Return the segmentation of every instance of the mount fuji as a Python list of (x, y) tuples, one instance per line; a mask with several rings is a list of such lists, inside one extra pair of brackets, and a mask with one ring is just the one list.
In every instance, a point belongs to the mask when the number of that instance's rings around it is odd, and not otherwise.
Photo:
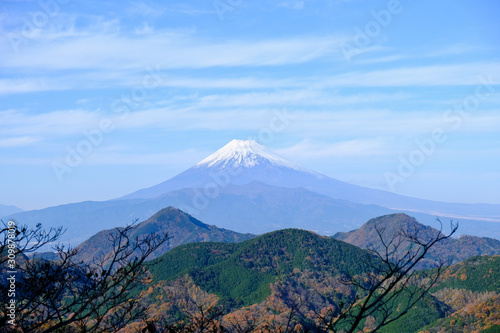
[(214, 197), (228, 185), (245, 185), (254, 182), (259, 182), (272, 186), (287, 188), (301, 188), (336, 199), (349, 201), (355, 203), (377, 205), (390, 209), (458, 218), (470, 218), (488, 221), (500, 222), (500, 205), (482, 204), (458, 204), (432, 201), (399, 195), (385, 191), (358, 186), (337, 180), (305, 168), (280, 156), (253, 140), (233, 140), (226, 145), (191, 168), (168, 180), (155, 186), (137, 191), (123, 197), (121, 199), (153, 198), (171, 191), (187, 188), (195, 188), (200, 189), (200, 197), (209, 198)]
[(326, 235), (349, 231), (359, 227), (369, 219), (383, 215), (399, 212), (407, 213), (425, 224), (436, 226), (435, 216), (448, 217), (460, 221), (459, 233), (500, 238), (500, 205), (478, 204), (457, 204), (438, 202), (402, 196), (388, 192), (349, 184), (305, 168), (282, 157), (254, 141), (233, 140), (222, 148), (185, 171), (157, 185), (137, 191), (116, 199), (99, 202), (91, 201), (64, 205), (14, 214), (9, 217), (30, 225), (41, 222), (45, 227), (64, 225), (68, 229), (62, 241), (70, 241), (74, 246), (101, 230), (123, 225), (135, 219), (144, 220), (167, 206), (173, 206), (208, 224), (244, 233), (258, 234), (282, 228), (302, 228)]
[(187, 170), (172, 178), (155, 186), (137, 191), (125, 196), (119, 199), (153, 198), (173, 190), (178, 190), (186, 188), (198, 188), (208, 196), (213, 196), (212, 192), (216, 192), (218, 188), (222, 189), (229, 185), (243, 185), (255, 182), (259, 182), (274, 186), (295, 188), (302, 187), (319, 180), (326, 180), (327, 177), (287, 160), (263, 146), (252, 140), (233, 140), (225, 146)]

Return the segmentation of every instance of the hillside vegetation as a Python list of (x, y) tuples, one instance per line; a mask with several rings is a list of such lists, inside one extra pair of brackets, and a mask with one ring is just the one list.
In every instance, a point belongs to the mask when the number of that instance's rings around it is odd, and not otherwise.
[[(423, 248), (444, 236), (444, 243), (451, 240), (432, 228), (423, 226), (405, 214), (393, 214), (370, 220), (360, 229), (344, 234), (336, 234), (336, 239), (300, 229), (285, 229), (258, 236), (240, 234), (204, 224), (179, 210), (170, 207), (160, 211), (149, 219), (129, 229), (131, 239), (168, 233), (171, 238), (169, 243), (161, 243), (151, 252), (156, 258), (145, 263), (140, 267), (141, 277), (125, 297), (148, 310), (142, 320), (132, 320), (122, 332), (138, 332), (147, 326), (170, 332), (328, 332), (333, 331), (399, 333), (427, 332), (494, 332), (499, 326), (500, 256), (474, 256), (440, 271), (433, 269), (415, 271), (401, 259), (405, 254), (412, 263), (420, 252), (411, 247), (412, 239), (417, 250)], [(79, 259), (92, 260), (110, 251), (109, 238), (120, 229), (99, 233), (80, 246)], [(102, 264), (98, 274), (87, 274), (85, 277), (98, 279), (112, 270)], [(435, 265), (442, 249), (428, 252), (435, 257), (425, 261), (425, 266)], [(34, 259), (42, 265), (57, 266), (59, 262)], [(373, 304), (381, 304), (361, 317), (356, 316)], [(121, 268), (106, 277), (112, 282), (122, 271)], [(484, 241), (480, 240), (475, 248), (485, 252)], [(344, 241), (355, 243), (372, 250), (362, 249)], [(133, 264), (134, 249), (130, 253), (132, 261), (123, 267)], [(453, 239), (450, 244), (456, 244), (460, 239)], [(491, 246), (490, 251), (495, 251), (495, 242)], [(474, 240), (464, 238), (474, 244)]]
[[(351, 301), (359, 290), (342, 282), (341, 275), (344, 269), (350, 270), (352, 255), (356, 256), (357, 250), (338, 242), (338, 247), (331, 251), (325, 248), (336, 243), (323, 242), (325, 238), (300, 230), (284, 230), (237, 244), (208, 243), (184, 245), (155, 260), (158, 264), (150, 269), (150, 279), (141, 296), (151, 307), (149, 316), (165, 327), (184, 327), (202, 314), (208, 318), (212, 314), (217, 325), (245, 329), (260, 327), (262, 332), (279, 332), (291, 318), (297, 332), (322, 332), (313, 329), (322, 315), (342, 302)], [(431, 293), (426, 296), (403, 317), (379, 330), (383, 333), (444, 332), (480, 332), (484, 329), (494, 333), (496, 325), (500, 325), (500, 310), (498, 283), (500, 277), (498, 256), (479, 256), (453, 266), (446, 270)], [(377, 322), (376, 317), (369, 317), (362, 322), (363, 332), (370, 332)], [(394, 314), (408, 301), (403, 297), (393, 304)], [(419, 273), (415, 285), (433, 271), (432, 270)], [(352, 268), (360, 273), (368, 268), (355, 263)], [(318, 251), (311, 250), (313, 246), (327, 246)], [(277, 241), (275, 246), (269, 244), (270, 239)], [(324, 255), (329, 259), (320, 259), (318, 255)]]
[(215, 243), (204, 243), (188, 244), (177, 247), (160, 258), (153, 260), (150, 270), (154, 281), (165, 281), (172, 280), (186, 274), (193, 279), (194, 283), (207, 292), (216, 294), (223, 300), (234, 306), (250, 305), (261, 301), (271, 294), (270, 283), (276, 282), (279, 277), (286, 276), (296, 270), (326, 273), (335, 276), (348, 271), (352, 274), (360, 274), (368, 269), (367, 265), (363, 263), (362, 257), (368, 258), (368, 253), (354, 246), (306, 231), (295, 229), (286, 229), (271, 233), (242, 242), (233, 244)]
[[(428, 333), (439, 332), (497, 332), (500, 328), (500, 256), (476, 256), (450, 267), (445, 271), (432, 291), (433, 296), (448, 305), (450, 309), (446, 316), (437, 320), (420, 331)], [(430, 272), (422, 272), (423, 279)]]
[[(140, 294), (152, 305), (152, 317), (161, 319), (166, 327), (174, 323), (181, 325), (191, 322), (202, 309), (206, 315), (217, 314), (217, 323), (231, 326), (239, 323), (248, 329), (253, 322), (258, 327), (282, 327), (293, 317), (294, 328), (297, 324), (306, 332), (316, 325), (319, 317), (339, 304), (352, 300), (359, 291), (354, 286), (343, 283), (343, 273), (363, 275), (374, 269), (366, 263), (371, 256), (368, 252), (344, 242), (303, 230), (286, 229), (267, 234), (239, 243), (220, 243), (212, 242), (187, 244), (179, 246), (151, 262), (149, 287)], [(498, 300), (500, 273), (499, 256), (476, 256), (450, 267), (444, 271), (431, 293), (425, 297), (403, 317), (379, 330), (386, 333), (419, 332), (425, 328), (428, 332), (445, 332), (448, 326), (463, 323), (462, 328), (472, 327), (491, 330), (497, 323), (495, 310)], [(394, 233), (402, 228), (417, 228), (422, 240), (430, 237), (438, 231), (424, 226), (404, 214), (394, 214), (369, 221), (364, 227), (369, 233), (350, 233), (350, 240), (366, 241), (366, 236), (378, 238), (374, 226), (383, 223), (384, 232)], [(413, 284), (417, 285), (436, 272), (431, 269), (417, 274)], [(377, 319), (369, 316), (362, 324), (366, 332), (376, 325)], [(394, 304), (395, 315), (407, 300), (403, 297)], [(377, 249), (377, 242), (364, 243), (364, 247)], [(475, 317), (481, 312), (482, 322)], [(442, 249), (432, 252), (436, 257)], [(426, 265), (430, 265), (435, 260), (429, 260)], [(453, 321), (457, 316), (463, 319)]]

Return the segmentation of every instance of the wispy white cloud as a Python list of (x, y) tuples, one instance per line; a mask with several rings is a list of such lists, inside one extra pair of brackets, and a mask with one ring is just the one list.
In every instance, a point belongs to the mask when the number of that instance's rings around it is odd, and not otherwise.
[(0, 111), (0, 133), (3, 135), (15, 135), (30, 136), (32, 135), (44, 137), (59, 137), (65, 135), (78, 133), (87, 128), (95, 128), (103, 116), (96, 111), (78, 110), (65, 110), (55, 111), (34, 115), (15, 110), (9, 110), (5, 111)]
[(38, 166), (36, 167), (49, 165), (52, 161), (50, 158), (46, 157), (45, 158), (39, 157), (19, 155), (15, 155), (17, 156), (10, 156), (6, 157), (4, 156), (0, 156), (0, 165), (11, 165), (11, 166), (15, 165), (19, 166), (20, 165), (25, 165)]
[(54, 80), (47, 78), (28, 78), (24, 79), (0, 79), (0, 95), (16, 94), (21, 93), (27, 93), (47, 91), (63, 90), (67, 90), (71, 88), (69, 84), (63, 84)]
[(180, 3), (176, 4), (172, 4), (172, 5), (167, 7), (167, 11), (173, 13), (178, 13), (187, 15), (191, 16), (210, 15), (215, 15), (217, 14), (215, 10), (211, 7), (213, 6), (208, 7), (206, 7), (211, 9), (201, 9), (200, 7), (194, 6), (190, 6), (190, 4), (186, 3)]
[(200, 160), (206, 157), (206, 153), (193, 149), (164, 153), (145, 153), (125, 151), (126, 152), (113, 152), (97, 149), (91, 157), (84, 162), (88, 165), (167, 165), (170, 167), (186, 167), (186, 165), (194, 165)]
[(138, 15), (148, 17), (156, 18), (161, 16), (166, 11), (166, 7), (153, 3), (147, 3), (143, 1), (133, 1), (128, 5), (127, 12), (131, 15)]
[(146, 35), (151, 34), (154, 32), (154, 28), (147, 23), (148, 22), (143, 22), (142, 26), (138, 27), (135, 28), (135, 34), (138, 35)]
[(39, 137), (27, 136), (21, 136), (19, 137), (12, 137), (4, 139), (0, 139), (0, 147), (4, 148), (15, 147), (24, 146), (28, 146), (41, 141), (43, 139)]
[(480, 84), (480, 77), (492, 75), (498, 84), (500, 80), (500, 62), (476, 62), (474, 63), (467, 63), (447, 65), (440, 65), (418, 66), (370, 71), (356, 72), (350, 72), (335, 76), (320, 83), (321, 84), (328, 83), (335, 86), (353, 86), (357, 87), (370, 86), (376, 87), (427, 86), (440, 86), (475, 85)]
[(253, 92), (234, 94), (217, 94), (201, 96), (196, 103), (199, 107), (212, 107), (216, 108), (227, 107), (241, 107), (262, 105), (266, 105), (285, 106), (283, 105), (295, 106), (299, 105), (306, 106), (333, 106), (337, 107), (351, 104), (362, 105), (368, 103), (378, 103), (382, 102), (407, 100), (413, 97), (411, 94), (396, 93), (394, 94), (375, 94), (371, 93), (361, 94), (350, 94), (352, 95), (334, 93), (330, 90), (318, 90), (304, 88), (306, 89), (279, 89), (267, 92)]
[[(318, 90), (351, 87), (409, 87), (477, 85), (481, 83), (481, 78), (488, 78), (491, 74), (494, 84), (500, 84), (500, 63), (490, 62), (488, 63), (470, 63), (451, 65), (406, 67), (364, 72), (359, 71), (327, 76), (294, 77), (288, 76), (283, 78), (279, 76), (225, 78), (221, 76), (211, 78), (190, 76), (170, 75), (168, 68), (162, 68), (156, 73), (162, 78), (157, 87), (170, 87), (192, 89), (224, 89), (237, 90), (260, 89), (281, 89), (300, 88), (301, 92), (296, 96), (288, 96), (292, 100), (298, 100), (307, 95), (313, 97), (310, 92), (306, 94), (307, 90)], [(28, 77), (24, 79), (0, 79), (0, 95), (61, 90), (106, 88), (112, 85), (132, 88), (141, 84), (148, 72), (145, 68), (150, 66), (146, 63), (142, 67), (131, 69), (98, 69), (41, 77)], [(231, 98), (215, 95), (204, 98), (204, 102), (217, 100), (222, 103), (231, 104)], [(266, 93), (257, 93), (257, 97), (265, 98)], [(315, 105), (321, 100), (310, 100)], [(320, 101), (329, 102), (325, 97)], [(258, 100), (254, 100), (253, 104), (259, 104)], [(434, 103), (441, 103), (434, 98)], [(329, 99), (334, 103), (339, 100)], [(239, 98), (247, 98), (242, 94)]]
[(365, 55), (355, 57), (352, 61), (356, 64), (369, 65), (404, 61), (427, 60), (434, 58), (441, 58), (445, 57), (449, 59), (460, 59), (454, 56), (468, 55), (480, 53), (489, 50), (490, 48), (480, 45), (473, 45), (466, 43), (455, 43), (457, 44), (446, 45), (436, 48), (429, 49), (427, 48), (418, 48), (410, 53), (402, 53), (397, 50), (386, 47), (380, 46), (366, 50), (362, 50)]
[(248, 77), (227, 78), (221, 77), (208, 78), (202, 77), (186, 77), (173, 75), (169, 75), (167, 71), (167, 77), (158, 85), (161, 87), (173, 87), (193, 89), (204, 88), (224, 89), (233, 90), (251, 89), (274, 88), (299, 87), (304, 86), (304, 82), (300, 82), (291, 78), (280, 78), (266, 77), (268, 78)]
[(325, 36), (321, 37), (309, 36), (249, 41), (210, 41), (200, 40), (192, 35), (164, 32), (158, 32), (150, 35), (143, 35), (139, 38), (115, 33), (95, 34), (78, 36), (68, 39), (64, 38), (44, 43), (37, 43), (31, 46), (28, 52), (22, 52), (18, 54), (6, 52), (0, 55), (0, 66), (4, 68), (14, 68), (47, 70), (88, 69), (96, 68), (103, 69), (122, 69), (142, 67), (148, 64), (154, 64), (166, 69), (185, 68), (195, 68), (239, 66), (274, 66), (304, 63), (336, 52), (336, 46), (343, 37), (335, 36)]
[[(393, 111), (382, 108), (357, 109), (352, 106), (362, 102), (369, 105), (371, 100), (377, 103), (384, 103), (384, 95), (339, 97), (336, 109), (327, 110), (329, 103), (333, 103), (335, 96), (323, 106), (319, 105), (318, 110), (312, 112), (306, 107), (297, 107), (298, 103), (278, 103), (282, 100), (279, 94), (260, 95), (244, 94), (236, 97), (235, 102), (230, 102), (231, 97), (218, 96), (214, 101), (205, 101), (201, 104), (193, 103), (183, 107), (174, 104), (164, 107), (141, 109), (129, 113), (126, 117), (106, 111), (86, 110), (81, 109), (54, 111), (36, 115), (10, 110), (0, 112), (0, 133), (7, 139), (13, 136), (55, 138), (78, 134), (85, 130), (97, 128), (100, 121), (105, 118), (113, 122), (118, 133), (132, 129), (145, 131), (156, 130), (173, 132), (193, 130), (224, 131), (258, 131), (267, 126), (274, 116), (274, 112), (286, 106), (289, 113), (294, 117), (285, 130), (299, 137), (310, 138), (333, 138), (346, 141), (356, 138), (369, 140), (380, 135), (389, 138), (407, 138), (411, 141), (417, 137), (428, 137), (434, 128), (441, 128), (450, 133), (454, 133), (453, 123), (442, 118), (446, 109), (406, 112)], [(484, 135), (488, 133), (495, 134), (500, 124), (500, 115), (497, 109), (483, 110), (463, 119), (459, 129), (462, 134), (472, 133)], [(309, 98), (323, 98), (324, 96), (305, 91), (304, 102)], [(217, 108), (218, 98), (222, 101), (229, 100), (221, 103), (227, 108)], [(265, 99), (261, 104), (251, 102), (258, 97)], [(334, 147), (339, 151), (343, 147)]]
[(482, 112), (473, 115), (469, 118), (462, 121), (459, 128), (454, 128), (456, 123), (442, 119), (446, 110), (434, 110), (407, 112), (392, 111), (385, 109), (378, 109), (360, 110), (344, 108), (335, 112), (327, 111), (321, 111), (311, 112), (299, 110), (293, 110), (294, 120), (289, 130), (299, 137), (315, 139), (329, 138), (341, 140), (349, 140), (355, 138), (363, 139), (381, 136), (395, 141), (403, 141), (411, 143), (417, 138), (429, 138), (434, 129), (442, 129), (448, 134), (460, 133), (462, 135), (479, 135), (483, 136), (487, 133), (494, 135), (500, 121), (500, 117), (496, 111)]
[(210, 110), (209, 112), (202, 110), (198, 110), (194, 107), (182, 109), (163, 108), (144, 110), (131, 113), (128, 117), (120, 121), (120, 125), (124, 128), (158, 128), (171, 131), (200, 130), (209, 130), (213, 131), (222, 130), (247, 130), (258, 129), (264, 124), (263, 121), (272, 117), (272, 111), (264, 108), (260, 108), (248, 110), (236, 109), (225, 111)]
[(374, 56), (373, 56), (365, 58), (359, 58), (355, 59), (355, 63), (357, 64), (368, 65), (376, 64), (393, 62), (403, 60), (410, 58), (410, 56), (401, 54), (394, 54), (392, 53), (388, 55)]
[(278, 7), (281, 7), (288, 8), (296, 10), (300, 10), (304, 8), (304, 1), (293, 0), (289, 0), (287, 1), (283, 1), (277, 4)]
[(461, 42), (463, 43), (456, 43), (449, 45), (443, 45), (434, 49), (430, 50), (423, 50), (423, 57), (444, 57), (456, 55), (473, 54), (483, 53), (486, 51), (491, 51), (492, 48), (488, 46), (477, 44), (473, 44), (467, 43)]
[(356, 140), (343, 141), (327, 144), (319, 144), (316, 142), (312, 142), (309, 140), (304, 140), (293, 146), (283, 149), (277, 150), (282, 156), (298, 156), (302, 160), (310, 160), (312, 159), (319, 160), (327, 158), (328, 159), (339, 157), (366, 156), (384, 155), (389, 154), (391, 149), (389, 144), (379, 137), (375, 139), (365, 140), (358, 139)]

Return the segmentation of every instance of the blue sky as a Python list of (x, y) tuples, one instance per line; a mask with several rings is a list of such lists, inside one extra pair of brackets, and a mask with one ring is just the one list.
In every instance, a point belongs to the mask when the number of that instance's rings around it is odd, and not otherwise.
[(309, 168), (346, 182), (439, 201), (500, 203), (500, 4), (486, 1), (325, 1), (250, 1), (246, 0), (154, 1), (2, 0), (0, 7), (0, 204), (14, 204), (26, 210), (85, 200), (107, 200), (162, 182), (191, 166), (231, 140), (253, 138), (286, 157)]

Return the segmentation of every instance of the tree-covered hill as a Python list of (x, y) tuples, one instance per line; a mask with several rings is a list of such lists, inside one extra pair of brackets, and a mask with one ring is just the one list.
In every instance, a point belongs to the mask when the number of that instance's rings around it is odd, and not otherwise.
[(452, 266), (445, 271), (441, 277), (435, 290), (435, 291), (447, 288), (465, 289), (475, 292), (495, 292), (500, 293), (500, 255), (494, 256), (476, 256)]
[(257, 237), (240, 243), (204, 243), (186, 244), (175, 248), (159, 258), (151, 262), (150, 272), (154, 281), (172, 280), (186, 274), (192, 278), (194, 283), (206, 291), (220, 296), (222, 300), (226, 301), (233, 305), (249, 305), (263, 300), (271, 293), (270, 284), (291, 273), (296, 269), (336, 275), (346, 272), (353, 274), (360, 274), (369, 268), (364, 262), (370, 256), (367, 252), (349, 244), (342, 242), (307, 231), (295, 229), (284, 229)]
[[(374, 268), (365, 265), (370, 253), (344, 242), (303, 230), (286, 229), (267, 234), (239, 243), (217, 243), (213, 242), (185, 244), (177, 247), (161, 257), (150, 262), (150, 283), (142, 294), (152, 302), (152, 313), (157, 314), (163, 311), (169, 315), (167, 322), (171, 323), (173, 319), (188, 320), (178, 313), (191, 313), (194, 319), (197, 309), (203, 308), (208, 312), (220, 309), (219, 324), (244, 323), (248, 329), (251, 322), (268, 323), (283, 325), (291, 313), (304, 330), (311, 328), (325, 309), (334, 308), (344, 301), (352, 300), (358, 291), (358, 297), (364, 295), (353, 287), (342, 283), (341, 273), (364, 274)], [(467, 327), (490, 329), (498, 324), (498, 282), (500, 278), (500, 256), (477, 256), (449, 267), (444, 271), (431, 292), (401, 318), (379, 330), (383, 333), (420, 332), (425, 328), (430, 332), (437, 332), (441, 329), (447, 329), (458, 322), (467, 333)], [(417, 289), (420, 283), (437, 271), (431, 269), (418, 272), (413, 283)], [(365, 319), (361, 325), (367, 333), (377, 322), (376, 316)], [(407, 301), (403, 294), (392, 307), (396, 315)], [(186, 298), (197, 305), (188, 310)]]
[[(449, 306), (451, 310), (446, 317), (437, 320), (420, 331), (425, 333), (442, 332), (500, 332), (500, 256), (476, 256), (448, 268), (441, 276), (436, 286), (431, 292), (434, 296)], [(425, 279), (425, 273), (433, 273), (429, 272), (422, 272)]]

